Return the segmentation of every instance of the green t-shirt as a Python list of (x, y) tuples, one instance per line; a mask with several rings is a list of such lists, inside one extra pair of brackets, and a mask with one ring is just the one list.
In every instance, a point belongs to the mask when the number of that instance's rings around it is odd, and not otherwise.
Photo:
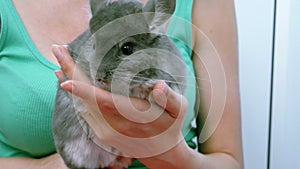
[[(57, 79), (53, 71), (59, 69), (59, 67), (50, 62), (38, 51), (27, 32), (18, 14), (10, 0), (1, 0), (0, 10), (1, 20), (0, 45), (0, 157), (13, 157), (22, 156), (38, 158), (55, 153), (55, 149), (51, 130), (52, 116), (57, 86)], [(178, 46), (183, 56), (184, 61), (187, 63), (190, 74), (194, 75), (193, 65), (191, 61), (192, 50), (190, 49), (191, 39), (191, 29), (190, 24), (192, 7), (193, 0), (177, 0), (177, 4), (175, 16), (181, 17), (184, 22), (181, 22), (175, 19), (171, 21), (168, 32)], [(192, 140), (196, 135), (194, 128), (191, 127), (191, 123), (194, 118), (195, 88), (195, 79), (189, 77), (187, 91), (185, 95), (189, 102), (189, 108), (182, 131), (186, 134), (186, 140), (193, 149), (196, 145)], [(137, 161), (129, 168), (144, 168)]]
[(57, 79), (53, 71), (60, 68), (50, 62), (37, 50), (25, 29), (11, 1), (9, 0), (1, 0), (0, 10), (1, 18), (0, 57), (0, 157), (28, 156), (31, 157), (41, 157), (55, 152), (51, 129), (51, 123), (53, 108), (57, 87)]

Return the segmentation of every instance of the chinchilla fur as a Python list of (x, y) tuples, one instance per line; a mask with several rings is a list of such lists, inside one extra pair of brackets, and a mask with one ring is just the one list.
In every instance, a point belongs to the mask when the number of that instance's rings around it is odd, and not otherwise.
[[(184, 91), (185, 75), (185, 70), (178, 50), (169, 37), (164, 34), (165, 27), (175, 8), (175, 0), (149, 0), (146, 5), (134, 0), (120, 0), (111, 2), (107, 0), (90, 0), (92, 17), (90, 23), (89, 29), (68, 45), (69, 52), (80, 67), (91, 80), (94, 85), (114, 93), (146, 99), (148, 99), (154, 84), (159, 80), (164, 80), (171, 88), (180, 93)], [(58, 87), (55, 109), (53, 117), (53, 134), (57, 151), (62, 157), (66, 165), (70, 168), (74, 169), (81, 168), (91, 169), (111, 167), (116, 169), (125, 168), (133, 161), (131, 158), (122, 157), (122, 153), (111, 147), (94, 141), (94, 133), (87, 123), (79, 114), (83, 112), (87, 112), (87, 110), (80, 101), (66, 92), (62, 88)]]

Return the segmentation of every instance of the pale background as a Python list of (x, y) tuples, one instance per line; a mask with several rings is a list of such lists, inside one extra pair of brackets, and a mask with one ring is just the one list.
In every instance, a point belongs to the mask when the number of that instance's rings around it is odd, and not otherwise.
[(239, 31), (240, 81), (241, 87), (243, 135), (245, 164), (245, 169), (300, 169), (300, 92), (297, 87), (300, 87), (300, 32), (300, 0), (253, 0), (249, 1), (241, 0), (235, 0), (238, 26)]

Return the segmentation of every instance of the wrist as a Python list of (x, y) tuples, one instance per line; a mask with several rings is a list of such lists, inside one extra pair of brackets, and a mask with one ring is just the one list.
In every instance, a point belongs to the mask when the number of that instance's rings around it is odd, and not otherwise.
[[(192, 169), (195, 168), (199, 169), (200, 168), (201, 160), (202, 155), (189, 147), (185, 141), (186, 140), (183, 140), (180, 142), (174, 147), (168, 151), (156, 156), (155, 156), (147, 158), (138, 159), (143, 163), (149, 168), (156, 168), (175, 169), (180, 168), (180, 169), (184, 168), (188, 168)], [(186, 162), (188, 161), (189, 163)]]
[(65, 165), (63, 160), (60, 155), (56, 153), (57, 154), (53, 154), (43, 158), (37, 159), (35, 159), (35, 163), (34, 167), (31, 168), (41, 169), (40, 168), (46, 169), (50, 168), (49, 169), (55, 168), (56, 169), (67, 169), (66, 165)]

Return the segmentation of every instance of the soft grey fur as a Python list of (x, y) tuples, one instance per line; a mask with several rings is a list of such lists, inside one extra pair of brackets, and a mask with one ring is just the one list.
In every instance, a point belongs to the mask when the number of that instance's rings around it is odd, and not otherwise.
[[(167, 36), (161, 34), (160, 32), (174, 10), (175, 6), (175, 0), (151, 0), (144, 5), (134, 0), (123, 0), (111, 2), (106, 0), (90, 0), (92, 16), (89, 29), (75, 40), (69, 44), (69, 50), (74, 59), (95, 85), (104, 89), (115, 93), (148, 99), (150, 93), (155, 82), (160, 79), (165, 80), (170, 87), (181, 93), (183, 92), (185, 80), (185, 71), (184, 66), (180, 61), (180, 55), (175, 46)], [(122, 154), (111, 147), (102, 145), (108, 147), (109, 152), (102, 148), (93, 141), (93, 132), (88, 125), (80, 115), (80, 112), (87, 112), (86, 108), (77, 100), (70, 96), (69, 94), (59, 87), (57, 94), (56, 101), (55, 110), (53, 118), (53, 134), (57, 150), (61, 155), (67, 166), (73, 169), (78, 168), (104, 168), (109, 166), (114, 169), (127, 167), (133, 160), (117, 157)], [(133, 14), (138, 14), (127, 18), (124, 16), (131, 16)]]

